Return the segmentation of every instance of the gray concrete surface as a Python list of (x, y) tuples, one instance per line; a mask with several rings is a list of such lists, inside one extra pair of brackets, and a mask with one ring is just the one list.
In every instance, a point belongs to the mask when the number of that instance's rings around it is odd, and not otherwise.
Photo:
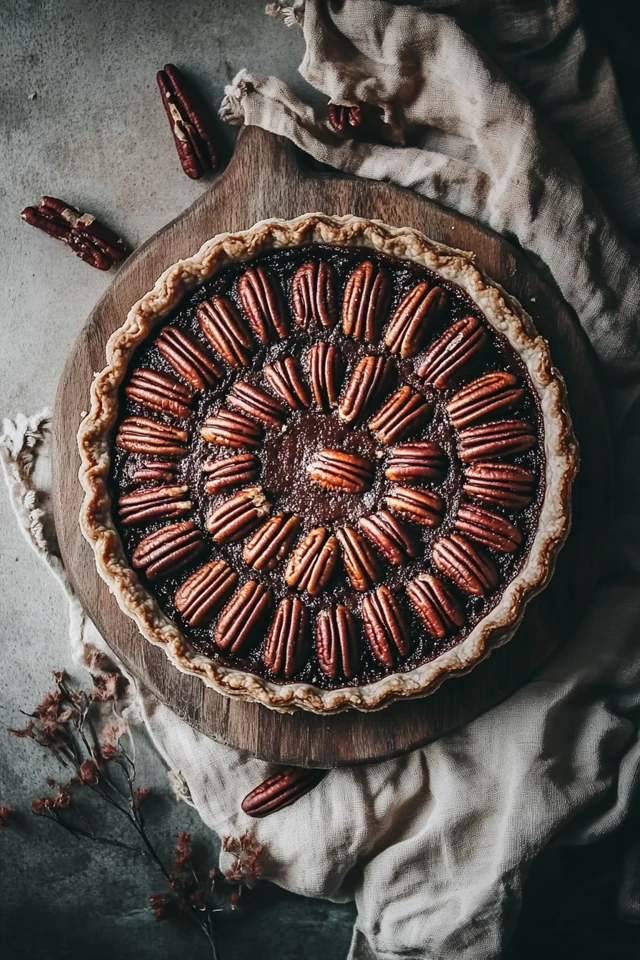
[[(0, 416), (30, 413), (53, 403), (55, 389), (70, 345), (111, 278), (75, 259), (62, 245), (22, 223), (18, 212), (47, 192), (98, 214), (136, 246), (184, 209), (204, 188), (181, 173), (155, 83), (155, 72), (168, 60), (187, 69), (213, 104), (220, 102), (224, 86), (241, 67), (277, 74), (302, 92), (305, 86), (295, 72), (302, 53), (301, 37), (264, 16), (262, 2), (135, 0), (0, 0), (0, 270), (2, 297), (0, 320)], [(0, 500), (0, 800), (21, 810), (17, 825), (0, 836), (0, 940), (6, 960), (72, 960), (81, 957), (133, 959), (208, 956), (199, 934), (183, 923), (155, 922), (146, 901), (158, 884), (151, 867), (128, 854), (82, 844), (28, 814), (28, 800), (42, 793), (43, 758), (33, 744), (8, 738), (4, 728), (20, 723), (19, 708), (30, 708), (50, 685), (50, 670), (71, 664), (66, 637), (66, 608), (58, 587), (20, 536), (3, 488)], [(354, 909), (303, 900), (270, 888), (256, 895), (250, 915), (223, 927), (222, 958), (294, 958), (304, 948), (306, 959), (346, 956)], [(213, 857), (213, 840), (190, 809), (169, 799), (162, 766), (146, 743), (138, 743), (140, 781), (157, 786), (161, 796), (150, 813), (152, 824), (168, 851), (171, 833), (186, 826), (202, 837)]]

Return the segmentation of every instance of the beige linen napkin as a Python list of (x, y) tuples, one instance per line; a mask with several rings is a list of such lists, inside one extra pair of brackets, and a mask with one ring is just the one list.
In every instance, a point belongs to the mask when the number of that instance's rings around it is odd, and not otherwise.
[[(221, 114), (286, 135), (310, 154), (341, 169), (411, 187), (488, 224), (542, 260), (580, 318), (602, 363), (614, 411), (618, 466), (617, 512), (608, 534), (603, 577), (576, 632), (540, 674), (507, 701), (458, 732), (400, 759), (356, 769), (334, 771), (298, 804), (255, 824), (240, 811), (240, 799), (273, 768), (201, 736), (141, 689), (139, 699), (149, 731), (171, 769), (182, 772), (203, 820), (218, 833), (236, 833), (252, 827), (269, 852), (267, 878), (300, 893), (340, 900), (355, 898), (358, 912), (350, 960), (405, 958), (497, 958), (516, 920), (524, 870), (543, 846), (559, 835), (567, 842), (589, 842), (617, 825), (628, 809), (639, 771), (640, 664), (638, 659), (640, 536), (637, 479), (640, 471), (639, 338), (640, 271), (637, 253), (609, 222), (583, 177), (601, 191), (609, 213), (626, 230), (638, 232), (640, 170), (621, 116), (610, 70), (598, 57), (584, 63), (585, 42), (572, 3), (518, 4), (480, 0), (424, 4), (485, 25), (495, 58), (524, 86), (581, 162), (582, 170), (518, 90), (449, 16), (373, 1), (271, 3), (269, 11), (303, 28), (306, 48), (301, 75), (340, 104), (360, 101), (379, 106), (387, 145), (342, 142), (280, 80), (241, 73), (229, 89)], [(24, 422), (5, 425), (4, 461), (25, 533), (31, 537), (37, 489), (27, 504), (17, 467), (28, 431)], [(29, 450), (44, 449), (39, 428)], [(54, 546), (44, 538), (45, 554)]]

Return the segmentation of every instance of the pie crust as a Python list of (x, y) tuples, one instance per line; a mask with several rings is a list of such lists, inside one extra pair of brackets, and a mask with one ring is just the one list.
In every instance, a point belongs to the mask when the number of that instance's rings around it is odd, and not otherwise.
[[(93, 549), (98, 570), (123, 611), (134, 620), (145, 639), (162, 647), (170, 661), (181, 671), (197, 676), (221, 694), (259, 702), (275, 710), (290, 711), (299, 708), (318, 713), (334, 713), (351, 707), (363, 711), (380, 709), (397, 699), (430, 694), (445, 680), (468, 672), (492, 651), (512, 637), (522, 619), (526, 603), (549, 582), (559, 550), (570, 529), (571, 489), (578, 464), (578, 452), (568, 412), (563, 380), (552, 364), (547, 342), (536, 333), (530, 317), (516, 300), (476, 268), (473, 255), (438, 244), (416, 231), (351, 216), (334, 217), (311, 213), (290, 221), (266, 220), (243, 232), (222, 234), (206, 242), (194, 256), (168, 267), (151, 290), (132, 307), (123, 325), (112, 334), (106, 346), (107, 364), (91, 383), (91, 409), (77, 433), (81, 462), (79, 477), (85, 493), (80, 516), (81, 530)], [(196, 651), (175, 623), (162, 612), (155, 596), (139, 579), (126, 554), (113, 517), (109, 482), (114, 429), (118, 415), (118, 395), (133, 353), (188, 293), (231, 264), (249, 260), (268, 251), (314, 244), (367, 248), (379, 254), (417, 263), (462, 288), (482, 312), (488, 324), (504, 336), (523, 363), (538, 400), (544, 435), (544, 487), (535, 534), (522, 566), (495, 604), (460, 643), (410, 670), (393, 673), (371, 683), (326, 689), (307, 682), (277, 682), (211, 659)]]

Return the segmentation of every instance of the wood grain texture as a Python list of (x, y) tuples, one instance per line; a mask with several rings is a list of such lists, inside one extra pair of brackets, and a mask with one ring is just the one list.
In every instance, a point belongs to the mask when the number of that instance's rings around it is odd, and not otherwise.
[[(407, 191), (384, 184), (329, 174), (305, 173), (291, 144), (253, 127), (243, 131), (229, 167), (189, 209), (140, 247), (121, 269), (90, 316), (71, 353), (59, 386), (54, 417), (54, 510), (61, 552), (72, 584), (90, 617), (131, 672), (184, 720), (211, 737), (273, 762), (326, 767), (373, 761), (400, 754), (436, 738), (478, 716), (518, 688), (546, 658), (577, 622), (597, 569), (599, 538), (610, 500), (610, 452), (607, 420), (592, 353), (573, 313), (539, 275), (527, 258), (498, 236), (455, 213)], [(470, 674), (445, 684), (431, 697), (395, 704), (375, 714), (346, 713), (324, 718), (304, 713), (282, 716), (259, 705), (226, 699), (170, 665), (161, 649), (144, 640), (120, 609), (96, 573), (91, 550), (79, 531), (78, 520), (82, 492), (77, 479), (79, 460), (75, 438), (82, 411), (87, 409), (92, 373), (104, 367), (106, 339), (123, 321), (131, 305), (150, 289), (164, 268), (196, 251), (204, 241), (220, 232), (246, 228), (266, 217), (290, 218), (317, 210), (331, 215), (352, 214), (419, 229), (433, 239), (476, 253), (479, 267), (519, 299), (531, 313), (539, 331), (550, 341), (553, 359), (567, 381), (572, 416), (581, 451), (582, 466), (574, 491), (574, 525), (549, 588), (529, 605), (523, 625), (513, 639)]]

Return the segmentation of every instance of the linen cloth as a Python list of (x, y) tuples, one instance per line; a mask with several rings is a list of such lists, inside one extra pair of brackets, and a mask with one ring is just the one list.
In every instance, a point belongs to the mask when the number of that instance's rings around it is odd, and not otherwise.
[[(219, 834), (252, 829), (269, 854), (265, 876), (295, 892), (339, 900), (355, 898), (358, 913), (349, 960), (498, 957), (516, 921), (525, 867), (551, 839), (588, 843), (619, 824), (640, 780), (640, 680), (639, 635), (640, 523), (636, 482), (640, 467), (639, 345), (640, 260), (631, 243), (612, 225), (637, 236), (640, 228), (640, 169), (622, 116), (610, 67), (588, 49), (572, 2), (429, 2), (420, 9), (373, 2), (308, 2), (270, 5), (270, 12), (303, 29), (306, 51), (300, 70), (306, 80), (339, 103), (365, 102), (380, 107), (382, 143), (342, 142), (280, 80), (241, 73), (226, 93), (222, 116), (286, 135), (311, 155), (345, 171), (410, 187), (493, 227), (539, 258), (577, 313), (600, 359), (611, 405), (617, 457), (616, 515), (608, 530), (601, 580), (576, 631), (537, 677), (505, 702), (463, 729), (401, 759), (355, 769), (332, 771), (315, 790), (288, 809), (256, 823), (240, 812), (240, 799), (273, 768), (201, 736), (141, 689), (138, 700), (153, 740), (173, 771), (181, 771), (203, 820)], [(40, 449), (46, 454), (46, 418), (7, 424), (2, 455), (24, 531), (44, 556), (55, 554), (31, 454)], [(95, 640), (73, 597), (76, 638)], [(466, 21), (491, 46), (492, 62), (459, 24)], [(629, 883), (627, 914), (639, 905)], [(20, 461), (25, 449), (29, 454), (26, 471)]]

